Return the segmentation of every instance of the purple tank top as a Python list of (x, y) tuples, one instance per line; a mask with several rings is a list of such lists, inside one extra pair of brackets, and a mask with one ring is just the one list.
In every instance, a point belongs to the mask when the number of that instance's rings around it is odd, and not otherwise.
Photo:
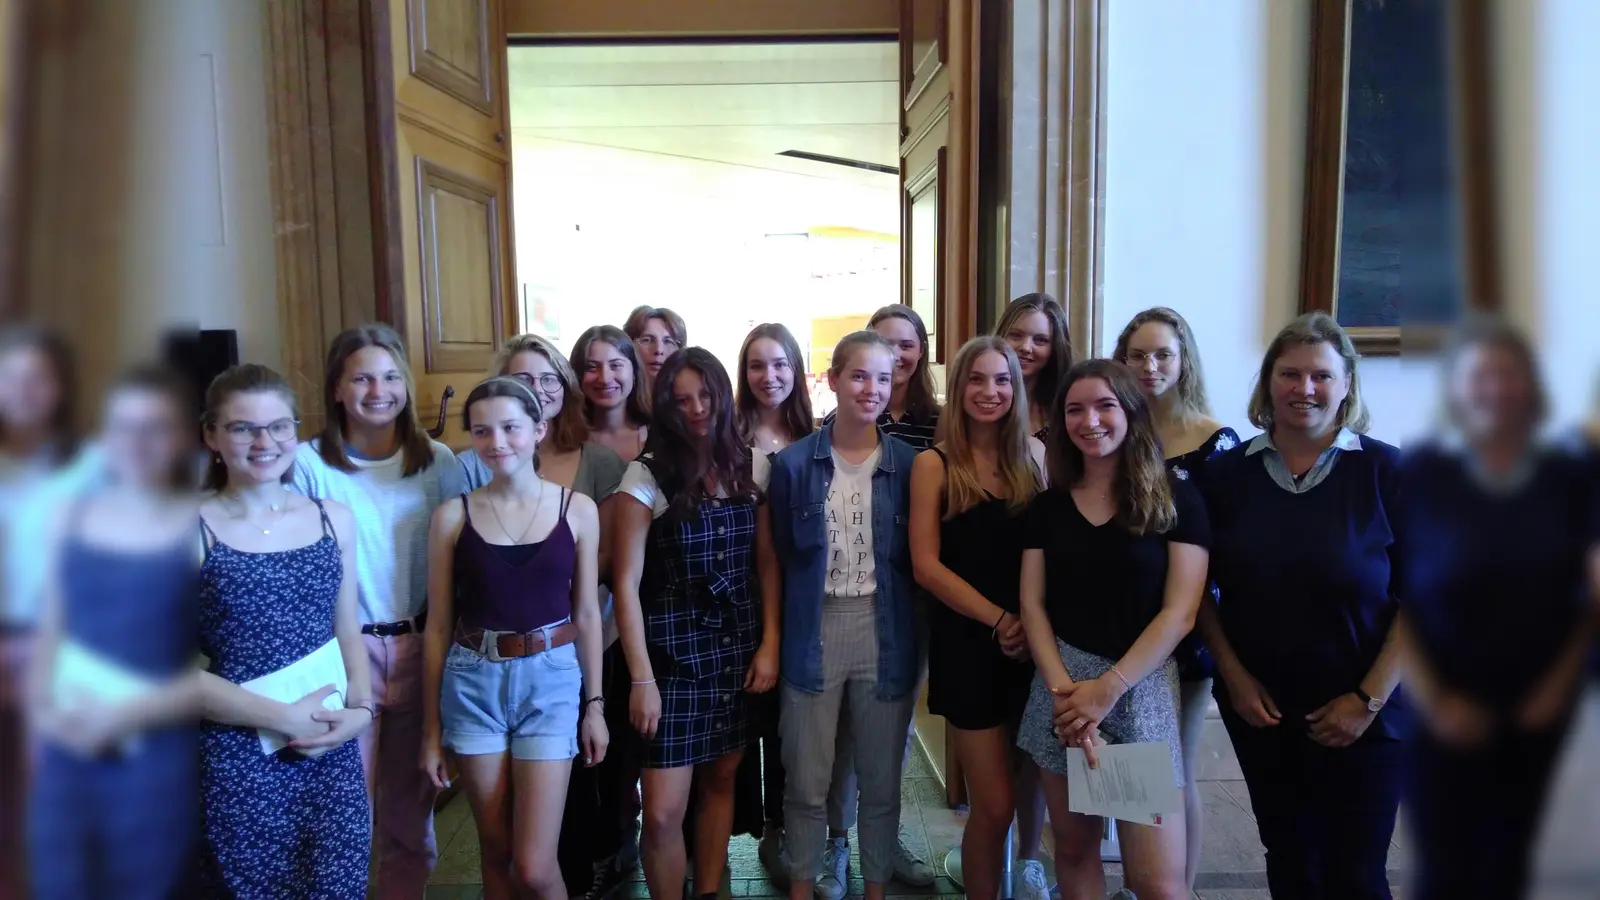
[(490, 545), (474, 527), (465, 495), (461, 498), (466, 519), (454, 550), (454, 571), (457, 589), (456, 606), (458, 620), (468, 627), (499, 631), (526, 632), (567, 619), (571, 614), (571, 586), (575, 571), (576, 544), (566, 516), (572, 493), (562, 488), (559, 521), (543, 541), (521, 545)]

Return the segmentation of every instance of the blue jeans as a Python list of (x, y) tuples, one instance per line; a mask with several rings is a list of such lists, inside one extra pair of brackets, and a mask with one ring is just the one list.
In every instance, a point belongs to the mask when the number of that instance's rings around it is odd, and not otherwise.
[(528, 761), (572, 760), (578, 753), (577, 729), (582, 689), (582, 675), (574, 643), (532, 655), (495, 662), (468, 648), (452, 643), (444, 666), (440, 712), (444, 746), (463, 756), (510, 752), (514, 759)]

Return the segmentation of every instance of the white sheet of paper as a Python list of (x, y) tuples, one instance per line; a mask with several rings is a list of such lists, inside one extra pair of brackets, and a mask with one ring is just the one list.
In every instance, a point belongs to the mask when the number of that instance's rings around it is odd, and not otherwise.
[(1183, 813), (1183, 794), (1176, 784), (1169, 746), (1164, 742), (1144, 742), (1097, 747), (1098, 768), (1090, 770), (1084, 750), (1074, 747), (1066, 748), (1068, 763), (1069, 810), (1081, 814), (1106, 817), (1139, 824), (1161, 826), (1167, 816)]
[(116, 706), (144, 695), (157, 688), (156, 683), (72, 640), (62, 640), (57, 648), (52, 677), (52, 701), (58, 709), (65, 711), (77, 710), (87, 706)]
[[(324, 700), (323, 706), (330, 710), (342, 709), (348, 685), (347, 675), (337, 639), (332, 639), (307, 656), (284, 668), (241, 684), (241, 687), (255, 694), (284, 703), (295, 703), (311, 693), (329, 684), (335, 685), (335, 691)], [(288, 744), (288, 736), (261, 728), (258, 732), (264, 754), (272, 756)]]

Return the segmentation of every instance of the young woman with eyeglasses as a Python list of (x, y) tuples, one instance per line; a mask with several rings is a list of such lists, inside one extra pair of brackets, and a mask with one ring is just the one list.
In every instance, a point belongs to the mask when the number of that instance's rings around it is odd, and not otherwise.
[[(603, 583), (598, 590), (603, 633), (602, 689), (606, 700), (606, 722), (614, 739), (603, 761), (591, 767), (575, 759), (568, 784), (567, 806), (562, 818), (559, 861), (569, 892), (605, 896), (623, 883), (637, 856), (632, 829), (622, 827), (624, 796), (629, 779), (637, 780), (637, 754), (632, 741), (615, 738), (626, 735), (628, 690), (624, 661), (618, 648), (612, 592)], [(609, 519), (615, 504), (605, 503), (619, 485), (627, 464), (605, 445), (590, 440), (584, 397), (570, 363), (543, 336), (521, 335), (508, 340), (491, 368), (494, 375), (516, 378), (533, 390), (548, 428), (537, 449), (538, 474), (542, 479), (586, 496), (599, 505), (601, 521), (599, 571), (603, 581), (610, 581)], [(471, 446), (458, 454), (471, 491), (488, 484), (493, 472)]]
[[(206, 443), (213, 455), (204, 486), (211, 492), (200, 504), (201, 553), (198, 646), (208, 665), (200, 680), (204, 725), (201, 732), (200, 781), (204, 817), (203, 846), (194, 896), (212, 898), (326, 897), (359, 900), (366, 895), (371, 843), (370, 813), (360, 751), (353, 739), (370, 728), (375, 715), (367, 648), (362, 639), (357, 583), (357, 524), (347, 506), (289, 490), (298, 441), (296, 399), (286, 380), (268, 368), (247, 363), (220, 374), (208, 388), (203, 423)], [(298, 699), (277, 699), (259, 680), (292, 667), (327, 685)], [(347, 683), (342, 697), (335, 687), (341, 669)]]
[(438, 793), (417, 765), (423, 723), (422, 636), (427, 606), (427, 547), (429, 520), (436, 507), (465, 491), (461, 469), (448, 447), (430, 438), (418, 417), (413, 377), (399, 335), (386, 325), (372, 324), (349, 329), (332, 340), (326, 362), (323, 400), (327, 418), (322, 434), (299, 447), (292, 485), (306, 496), (337, 501), (350, 509), (355, 519), (361, 632), (368, 651), (377, 718), (360, 743), (373, 806), (378, 860), (374, 889), (379, 900), (416, 898), (438, 858), (432, 811)]
[[(1200, 480), (1207, 462), (1238, 445), (1238, 434), (1212, 417), (1198, 347), (1187, 321), (1174, 310), (1158, 306), (1137, 314), (1120, 333), (1112, 357), (1130, 367), (1148, 401), (1168, 469), (1181, 480)], [(1190, 632), (1176, 650), (1180, 682), (1180, 726), (1185, 768), (1185, 814), (1188, 849), (1186, 876), (1191, 889), (1199, 872), (1203, 807), (1198, 786), (1198, 750), (1212, 696), (1213, 663), (1195, 631)]]

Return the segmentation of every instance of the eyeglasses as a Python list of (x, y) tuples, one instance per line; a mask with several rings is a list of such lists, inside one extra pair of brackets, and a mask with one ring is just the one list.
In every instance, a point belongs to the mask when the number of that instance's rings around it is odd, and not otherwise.
[(1160, 365), (1164, 365), (1172, 361), (1177, 355), (1167, 350), (1161, 350), (1149, 355), (1139, 351), (1128, 351), (1126, 359), (1127, 364), (1134, 366), (1142, 366), (1149, 360), (1154, 360)]
[(264, 432), (275, 442), (284, 443), (295, 439), (297, 435), (297, 427), (300, 423), (298, 419), (284, 418), (262, 426), (246, 422), (233, 422), (225, 425), (224, 430), (230, 441), (237, 445), (246, 445), (254, 442), (257, 435)]
[[(657, 346), (658, 340), (654, 335), (645, 334), (636, 339), (636, 343), (648, 348), (653, 349)], [(664, 337), (659, 339), (659, 344), (671, 350), (675, 350), (681, 347), (680, 343), (676, 339), (669, 337)]]
[(536, 377), (529, 373), (524, 372), (512, 373), (512, 377), (521, 381), (530, 387), (535, 387), (544, 392), (553, 394), (564, 390), (565, 386), (560, 377), (553, 373), (542, 373)]

